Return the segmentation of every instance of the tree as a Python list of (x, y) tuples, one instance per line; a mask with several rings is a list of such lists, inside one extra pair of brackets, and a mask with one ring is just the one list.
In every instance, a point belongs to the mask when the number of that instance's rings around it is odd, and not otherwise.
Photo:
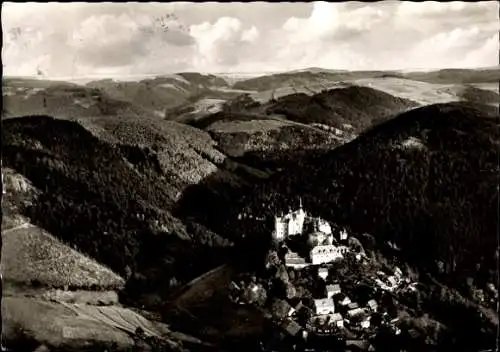
[(276, 250), (269, 250), (266, 257), (266, 264), (265, 262), (266, 268), (267, 268), (280, 265), (280, 260), (278, 256), (278, 254)]
[(291, 299), (295, 297), (296, 297), (297, 291), (292, 283), (287, 283), (285, 287), (286, 287), (285, 290), (286, 290), (285, 294), (287, 298), (287, 299)]
[(285, 266), (284, 265), (280, 265), (276, 274), (276, 278), (277, 278), (284, 283), (288, 283), (289, 281), (289, 276)]
[(267, 301), (267, 293), (265, 289), (262, 286), (258, 285), (260, 286), (258, 292), (257, 290), (257, 295), (255, 299), (255, 303), (259, 306), (261, 306), (261, 307), (265, 305)]
[(273, 317), (280, 320), (286, 317), (288, 314), (290, 310), (290, 306), (285, 300), (279, 299), (274, 299), (271, 309)]

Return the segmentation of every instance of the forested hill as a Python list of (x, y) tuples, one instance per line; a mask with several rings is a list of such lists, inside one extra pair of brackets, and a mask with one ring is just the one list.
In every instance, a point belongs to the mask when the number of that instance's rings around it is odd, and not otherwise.
[(413, 101), (397, 97), (369, 87), (357, 86), (350, 86), (346, 88), (329, 89), (311, 96), (304, 94), (293, 94), (280, 98), (271, 106), (267, 109), (268, 113), (282, 114), (291, 120), (303, 123), (320, 123), (343, 129), (345, 124), (353, 126), (358, 132), (391, 118), (395, 115), (418, 106), (419, 104)]
[[(34, 223), (70, 245), (127, 277), (135, 273), (147, 276), (151, 285), (155, 277), (161, 285), (170, 275), (187, 280), (221, 261), (219, 249), (226, 246), (228, 242), (198, 224), (177, 219), (169, 212), (179, 188), (179, 179), (163, 172), (156, 153), (151, 148), (110, 143), (98, 138), (74, 121), (60, 120), (45, 116), (28, 116), (4, 121), (2, 126), (3, 148), (2, 154), (3, 165), (13, 169), (30, 181), (40, 191), (40, 195), (21, 211)], [(193, 255), (199, 256), (200, 262), (194, 263), (188, 259)], [(161, 272), (161, 276), (149, 275), (150, 271)]]
[(494, 273), (497, 216), (498, 148), (497, 109), (485, 106), (462, 103), (450, 103), (433, 105), (415, 109), (371, 129), (350, 143), (322, 155), (312, 155), (298, 160), (295, 166), (276, 175), (267, 182), (255, 186), (254, 190), (240, 200), (244, 212), (260, 216), (270, 216), (278, 209), (287, 210), (301, 196), (305, 205), (311, 212), (348, 226), (358, 233), (367, 232), (375, 236), (379, 243), (394, 239), (402, 248), (402, 256), (423, 268), (435, 271), (438, 267), (449, 274), (456, 273), (463, 279), (467, 273), (482, 272), (485, 280)]

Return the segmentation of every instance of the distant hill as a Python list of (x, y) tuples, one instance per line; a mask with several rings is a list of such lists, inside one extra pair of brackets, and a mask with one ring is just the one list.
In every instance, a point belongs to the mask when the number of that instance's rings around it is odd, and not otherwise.
[(19, 116), (37, 114), (48, 114), (64, 119), (70, 119), (94, 116), (118, 116), (154, 116), (154, 111), (133, 104), (132, 102), (112, 97), (100, 89), (81, 86), (63, 82), (58, 82), (18, 81), (4, 80), (3, 92), (4, 116), (8, 118)]
[(406, 99), (395, 97), (389, 94), (368, 87), (352, 86), (345, 88), (339, 88), (326, 91), (311, 96), (304, 94), (298, 94), (290, 95), (280, 98), (265, 111), (270, 114), (281, 114), (293, 121), (305, 123), (320, 123), (343, 129), (345, 124), (352, 125), (358, 131), (371, 126), (387, 119), (394, 115), (417, 106), (416, 102)]
[(285, 86), (309, 86), (317, 84), (327, 85), (334, 82), (344, 81), (363, 78), (374, 78), (381, 77), (388, 73), (383, 71), (340, 71), (319, 69), (309, 70), (308, 69), (262, 76), (239, 81), (233, 84), (233, 88), (251, 91), (261, 91), (278, 89)]
[(274, 90), (282, 88), (286, 86), (309, 86), (320, 84), (327, 86), (332, 83), (336, 82), (363, 79), (394, 78), (399, 78), (426, 82), (431, 83), (447, 84), (466, 83), (478, 83), (497, 82), (500, 78), (500, 68), (477, 69), (446, 69), (434, 71), (407, 72), (389, 71), (360, 71), (332, 70), (320, 68), (315, 68), (296, 70), (288, 72), (264, 75), (237, 81), (233, 84), (233, 88), (251, 91), (257, 91)]
[(432, 83), (487, 83), (489, 82), (494, 83), (500, 81), (500, 70), (499, 66), (494, 68), (480, 69), (444, 69), (436, 71), (424, 72), (409, 72), (402, 75), (404, 78), (421, 81)]
[(131, 102), (135, 105), (164, 114), (166, 110), (176, 108), (203, 98), (223, 98), (236, 96), (233, 94), (227, 93), (218, 90), (222, 88), (229, 88), (228, 84), (223, 78), (212, 75), (205, 75), (197, 73), (190, 73), (189, 72), (166, 76), (159, 76), (154, 78), (144, 79), (137, 82), (132, 82), (108, 80), (93, 81), (86, 84), (86, 86), (94, 88), (99, 88), (114, 98)]
[(458, 93), (458, 96), (468, 101), (478, 103), (485, 104), (489, 104), (493, 105), (498, 106), (500, 105), (500, 96), (498, 91), (494, 91), (477, 87), (470, 85), (461, 88)]

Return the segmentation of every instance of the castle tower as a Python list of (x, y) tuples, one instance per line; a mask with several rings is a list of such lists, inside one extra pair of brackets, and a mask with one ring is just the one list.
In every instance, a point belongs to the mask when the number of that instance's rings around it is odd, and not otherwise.
[(273, 238), (276, 240), (281, 241), (285, 239), (285, 237), (287, 229), (287, 225), (285, 221), (283, 221), (283, 219), (284, 218), (275, 216), (275, 229), (273, 233)]
[(288, 235), (295, 235), (302, 234), (305, 218), (305, 213), (303, 209), (302, 208), (302, 202), (300, 199), (300, 206), (299, 210), (293, 211), (292, 213), (292, 211), (288, 214), (289, 218), (288, 229)]

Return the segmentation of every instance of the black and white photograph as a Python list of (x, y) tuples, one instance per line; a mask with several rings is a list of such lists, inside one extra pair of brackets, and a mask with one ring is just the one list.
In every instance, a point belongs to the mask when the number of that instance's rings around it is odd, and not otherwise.
[(3, 3), (1, 7), (2, 42), (1, 195), (1, 351), (18, 352), (306, 352), (499, 352), (500, 216), (500, 91), (500, 2), (386, 1), (368, 2), (91, 2)]

